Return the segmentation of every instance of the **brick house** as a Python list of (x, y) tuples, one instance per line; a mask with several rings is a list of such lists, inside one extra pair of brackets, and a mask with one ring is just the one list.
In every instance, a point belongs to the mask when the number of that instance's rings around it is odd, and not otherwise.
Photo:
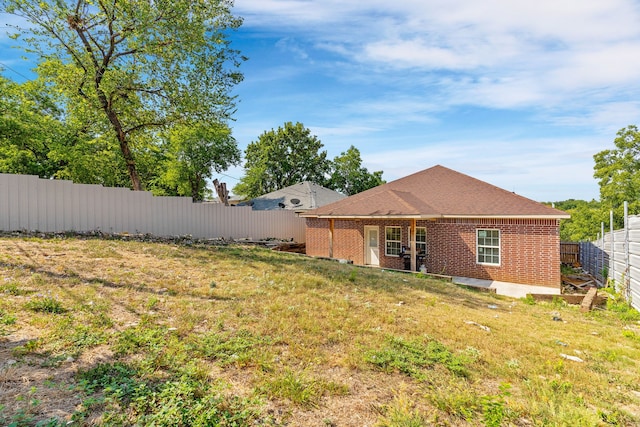
[(377, 266), (385, 268), (418, 270), (422, 268), (431, 273), (559, 288), (561, 282), (559, 224), (561, 219), (569, 218), (568, 214), (442, 166), (438, 165), (430, 168), (302, 214), (306, 219), (306, 255), (352, 260), (353, 264)]

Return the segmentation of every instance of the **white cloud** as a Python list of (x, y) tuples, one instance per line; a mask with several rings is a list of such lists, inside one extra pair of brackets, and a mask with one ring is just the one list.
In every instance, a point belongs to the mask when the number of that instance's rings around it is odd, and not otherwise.
[(461, 102), (468, 102), (500, 108), (535, 104), (541, 101), (559, 103), (572, 99), (576, 91), (597, 87), (606, 90), (623, 90), (620, 86), (633, 84), (640, 79), (640, 28), (636, 24), (640, 19), (640, 11), (637, 3), (631, 0), (585, 0), (518, 2), (507, 0), (441, 0), (390, 2), (380, 0), (312, 1), (240, 0), (235, 3), (239, 13), (248, 15), (248, 24), (280, 30), (288, 28), (306, 35), (315, 46), (343, 56), (346, 61), (356, 60), (364, 66), (373, 67), (369, 77), (374, 79), (378, 66), (399, 70), (432, 72), (447, 71), (473, 73), (474, 79), (454, 82), (452, 89), (464, 89), (469, 95), (456, 98)]
[(567, 138), (514, 140), (504, 141), (475, 139), (426, 142), (423, 147), (412, 146), (405, 149), (393, 149), (363, 154), (364, 165), (371, 170), (383, 170), (385, 180), (390, 181), (437, 164), (445, 166), (530, 198), (541, 201), (561, 200), (568, 194), (574, 194), (576, 198), (590, 199), (597, 198), (597, 185), (593, 177), (593, 154), (606, 148), (600, 137), (579, 139)]

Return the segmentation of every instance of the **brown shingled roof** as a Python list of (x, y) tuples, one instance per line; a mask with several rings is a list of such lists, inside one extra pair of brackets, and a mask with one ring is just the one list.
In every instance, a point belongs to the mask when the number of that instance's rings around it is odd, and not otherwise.
[(437, 165), (430, 168), (379, 186), (308, 212), (300, 216), (309, 217), (401, 217), (426, 218), (453, 217), (509, 217), (532, 218), (570, 218), (566, 213), (442, 166)]

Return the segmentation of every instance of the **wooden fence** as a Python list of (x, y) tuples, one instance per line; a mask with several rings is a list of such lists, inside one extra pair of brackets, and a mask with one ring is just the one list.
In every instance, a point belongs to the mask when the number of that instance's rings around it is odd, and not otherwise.
[(575, 265), (579, 264), (580, 256), (580, 247), (579, 243), (571, 242), (561, 242), (560, 246), (561, 264)]
[(181, 197), (157, 197), (148, 192), (136, 192), (122, 188), (108, 188), (98, 185), (76, 184), (69, 181), (41, 179), (35, 176), (0, 174), (0, 231), (23, 231), (60, 232), (71, 231), (82, 232), (99, 231), (110, 233), (151, 234), (157, 236), (181, 236), (190, 235), (196, 238), (250, 239), (257, 240), (269, 238), (305, 242), (305, 220), (288, 210), (276, 211), (253, 211), (251, 207), (229, 207), (214, 203), (193, 203), (191, 198)]
[(593, 242), (580, 242), (580, 262), (583, 268), (603, 283), (613, 280), (618, 290), (622, 292), (634, 308), (640, 311), (640, 216), (627, 216), (625, 220), (626, 228), (611, 232), (603, 233), (599, 239)]

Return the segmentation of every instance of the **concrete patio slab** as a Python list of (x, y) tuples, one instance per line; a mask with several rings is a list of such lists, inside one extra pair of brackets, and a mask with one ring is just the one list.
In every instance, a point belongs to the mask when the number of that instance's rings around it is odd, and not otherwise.
[(496, 281), (453, 276), (452, 282), (458, 284), (473, 287), (483, 288), (495, 290), (495, 294), (518, 298), (524, 298), (528, 294), (539, 294), (560, 295), (561, 291), (559, 287), (555, 288), (540, 286), (528, 285)]

